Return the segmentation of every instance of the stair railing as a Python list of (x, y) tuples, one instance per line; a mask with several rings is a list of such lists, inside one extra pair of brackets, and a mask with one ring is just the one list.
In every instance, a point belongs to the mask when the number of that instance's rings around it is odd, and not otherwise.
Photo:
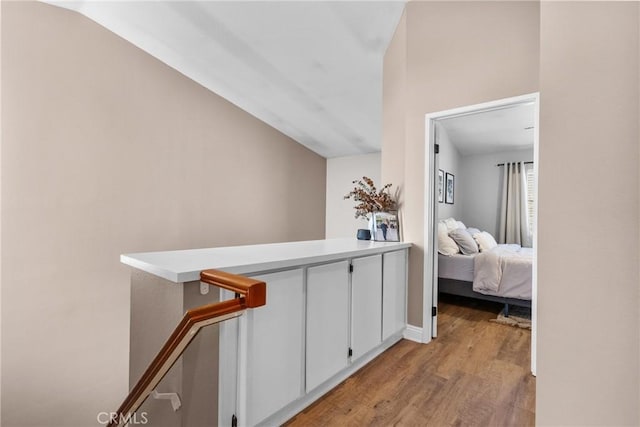
[(266, 286), (265, 282), (238, 275), (215, 270), (206, 270), (201, 272), (200, 278), (201, 282), (235, 292), (236, 298), (229, 300), (215, 303), (188, 310), (182, 319), (159, 352), (118, 409), (109, 420), (108, 427), (116, 427), (127, 424), (170, 369), (187, 348), (192, 340), (202, 328), (237, 317), (243, 314), (246, 309), (259, 307), (266, 304)]

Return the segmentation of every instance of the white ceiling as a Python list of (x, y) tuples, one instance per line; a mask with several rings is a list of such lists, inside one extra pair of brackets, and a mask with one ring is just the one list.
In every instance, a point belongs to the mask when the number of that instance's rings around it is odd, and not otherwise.
[(463, 156), (533, 148), (534, 136), (535, 105), (531, 103), (514, 106), (438, 120), (439, 124), (446, 130), (448, 138)]
[(383, 55), (400, 18), (405, 0), (391, 1), (106, 1), (46, 1), (52, 4), (78, 11), (192, 79), (324, 157), (334, 157), (379, 151), (381, 146), (382, 86)]

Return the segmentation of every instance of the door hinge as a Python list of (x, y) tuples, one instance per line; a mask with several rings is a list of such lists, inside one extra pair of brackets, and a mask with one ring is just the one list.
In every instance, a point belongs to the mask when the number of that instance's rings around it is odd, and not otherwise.
[(349, 348), (348, 351), (348, 357), (352, 357), (353, 353), (353, 352), (352, 348)]
[(349, 271), (351, 274), (354, 270), (353, 264), (350, 264), (349, 267)]
[(435, 144), (434, 146), (435, 154), (439, 154), (439, 144)]
[(437, 307), (432, 307), (432, 317), (433, 317), (437, 316)]
[(232, 417), (231, 423), (231, 427), (237, 427), (238, 425), (238, 420), (235, 414), (233, 414)]

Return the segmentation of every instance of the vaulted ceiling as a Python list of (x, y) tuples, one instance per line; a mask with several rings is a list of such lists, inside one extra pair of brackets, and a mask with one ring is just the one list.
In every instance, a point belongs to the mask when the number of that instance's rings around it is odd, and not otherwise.
[(404, 8), (404, 0), (396, 1), (111, 1), (46, 1), (79, 12), (127, 40), (185, 75), (324, 157), (335, 157), (379, 151), (381, 146), (382, 78), (383, 56)]

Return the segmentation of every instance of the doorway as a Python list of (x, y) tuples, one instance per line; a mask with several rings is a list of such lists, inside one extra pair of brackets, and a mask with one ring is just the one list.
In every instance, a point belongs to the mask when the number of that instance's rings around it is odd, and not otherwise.
[[(509, 98), (427, 114), (425, 118), (425, 218), (424, 236), (425, 248), (424, 255), (423, 318), (422, 342), (427, 343), (437, 336), (438, 269), (437, 232), (439, 203), (438, 198), (439, 162), (438, 147), (438, 128), (447, 120), (485, 113), (496, 112), (522, 106), (530, 106), (533, 114), (533, 125), (531, 130), (533, 134), (533, 191), (537, 196), (538, 175), (539, 124), (539, 92), (520, 96)], [(533, 201), (532, 224), (535, 231), (533, 235), (533, 259), (531, 309), (532, 330), (531, 335), (531, 371), (535, 376), (536, 370), (537, 296), (537, 197)], [(455, 190), (455, 175), (450, 173), (453, 182)], [(453, 206), (455, 203), (455, 191), (452, 197)], [(448, 175), (444, 180), (450, 180)]]

